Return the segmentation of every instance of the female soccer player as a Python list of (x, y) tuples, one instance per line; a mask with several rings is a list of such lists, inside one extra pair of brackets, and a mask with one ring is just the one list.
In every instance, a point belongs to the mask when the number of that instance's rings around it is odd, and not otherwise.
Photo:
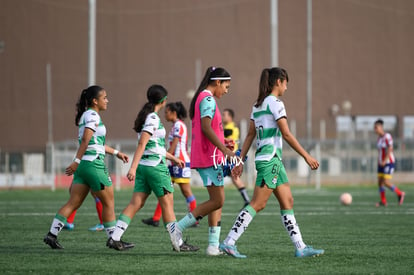
[(380, 196), (381, 200), (376, 205), (377, 207), (382, 206), (387, 206), (387, 202), (385, 194), (385, 187), (389, 188), (391, 191), (396, 193), (398, 200), (399, 205), (402, 205), (405, 197), (405, 192), (402, 192), (400, 189), (390, 182), (392, 175), (394, 171), (395, 163), (395, 158), (393, 152), (393, 140), (391, 134), (385, 132), (383, 126), (384, 122), (379, 118), (374, 124), (374, 129), (378, 136), (377, 147), (379, 152), (378, 159), (378, 183)]
[[(273, 193), (278, 200), (280, 205), (282, 223), (285, 227), (296, 249), (295, 257), (305, 257), (323, 254), (324, 250), (317, 250), (305, 244), (302, 239), (300, 231), (293, 212), (293, 200), (285, 169), (281, 160), (282, 156), (282, 137), (297, 153), (302, 156), (311, 169), (318, 169), (319, 162), (308, 154), (289, 131), (285, 106), (277, 97), (283, 96), (287, 89), (288, 75), (284, 69), (278, 68), (271, 68), (262, 70), (260, 81), (258, 98), (252, 109), (250, 125), (241, 153), (241, 158), (245, 157), (255, 137), (257, 141), (257, 150), (255, 156), (257, 175), (256, 184), (252, 200), (239, 214), (233, 226), (224, 242), (220, 244), (220, 249), (226, 253), (237, 258), (246, 258), (246, 256), (239, 253), (235, 244), (245, 231), (257, 212), (264, 209), (269, 198)], [(240, 175), (242, 171), (242, 165), (234, 167), (233, 175)]]
[(57, 236), (65, 224), (67, 219), (72, 212), (80, 207), (90, 190), (99, 198), (103, 205), (103, 210), (102, 214), (103, 222), (108, 238), (109, 238), (113, 231), (116, 223), (114, 209), (114, 194), (111, 180), (104, 162), (105, 154), (109, 153), (116, 156), (125, 163), (128, 162), (128, 156), (106, 145), (105, 144), (106, 129), (99, 115), (99, 112), (106, 110), (108, 102), (106, 90), (98, 86), (92, 86), (82, 91), (81, 95), (77, 104), (77, 112), (75, 120), (75, 124), (79, 127), (79, 132), (78, 139), (80, 144), (73, 162), (66, 169), (66, 175), (74, 175), (73, 181), (68, 202), (58, 211), (51, 225), (49, 233), (44, 237), (44, 242), (54, 249), (63, 249), (57, 240)]
[[(168, 152), (181, 160), (185, 163), (184, 169), (176, 165), (170, 163), (168, 167), (172, 178), (171, 177), (172, 182), (179, 185), (183, 195), (186, 199), (190, 213), (196, 206), (196, 199), (192, 192), (190, 184), (191, 173), (190, 162), (190, 158), (187, 152), (187, 127), (183, 121), (187, 116), (187, 112), (184, 106), (181, 102), (176, 102), (166, 104), (165, 116), (166, 120), (173, 123), (173, 126), (168, 136), (169, 144)], [(162, 210), (160, 205), (158, 202), (153, 217), (141, 220), (143, 223), (157, 227), (159, 226), (159, 221), (162, 215)]]
[(173, 194), (174, 190), (166, 163), (166, 158), (175, 162), (180, 168), (184, 168), (184, 162), (166, 151), (165, 146), (165, 139), (166, 131), (157, 113), (166, 105), (167, 95), (167, 91), (162, 85), (151, 85), (147, 92), (147, 97), (148, 101), (139, 112), (134, 125), (134, 129), (138, 134), (138, 144), (127, 177), (131, 181), (135, 181), (134, 192), (130, 202), (120, 215), (113, 233), (107, 244), (111, 248), (118, 250), (125, 250), (133, 246), (125, 246), (121, 239), (132, 219), (135, 215), (144, 205), (152, 190), (157, 197), (162, 209), (163, 220), (169, 233), (174, 250), (179, 251), (196, 251), (198, 248), (185, 243), (182, 239), (179, 231), (177, 230), (176, 219), (173, 207)]
[[(235, 125), (234, 120), (234, 111), (231, 109), (226, 109), (223, 111), (224, 137), (230, 139), (235, 142), (234, 143), (234, 147), (233, 151), (237, 151), (238, 149), (239, 137), (239, 128)], [(244, 207), (248, 205), (250, 201), (249, 197), (247, 193), (245, 185), (239, 177), (231, 175), (228, 175), (232, 177), (232, 181), (234, 185), (239, 191), (244, 201)]]
[(207, 255), (213, 256), (222, 254), (218, 247), (221, 228), (220, 224), (222, 207), (224, 202), (223, 173), (222, 164), (226, 156), (234, 156), (234, 152), (226, 147), (223, 131), (221, 115), (214, 96), (219, 99), (228, 92), (231, 78), (229, 73), (223, 68), (208, 67), (203, 79), (192, 100), (189, 111), (192, 123), (191, 164), (191, 168), (197, 169), (209, 194), (209, 199), (198, 206), (178, 222), (178, 228), (180, 232), (193, 225), (208, 214), (209, 234), (209, 244), (206, 251)]

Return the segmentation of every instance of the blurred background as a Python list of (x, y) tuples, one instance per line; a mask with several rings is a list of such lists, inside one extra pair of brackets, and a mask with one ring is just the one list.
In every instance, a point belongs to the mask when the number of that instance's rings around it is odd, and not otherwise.
[[(257, 97), (259, 77), (263, 67), (279, 66), (285, 68), (289, 74), (288, 91), (282, 99), (286, 105), (290, 129), (307, 149), (321, 161), (321, 168), (316, 172), (310, 172), (300, 157), (285, 144), (284, 161), (292, 183), (316, 185), (341, 183), (352, 184), (375, 183), (377, 162), (376, 136), (373, 131), (373, 122), (380, 117), (385, 121), (385, 129), (393, 135), (397, 164), (395, 182), (414, 182), (414, 119), (412, 77), (414, 70), (414, 2), (410, 0), (192, 0), (163, 0), (153, 1), (131, 0), (0, 0), (0, 187), (69, 186), (71, 178), (63, 176), (64, 169), (72, 160), (77, 148), (77, 128), (74, 123), (76, 103), (81, 91), (92, 83), (106, 88), (109, 99), (108, 110), (101, 114), (107, 129), (108, 144), (126, 152), (132, 157), (136, 144), (136, 133), (131, 129), (137, 113), (146, 101), (146, 90), (153, 83), (163, 84), (169, 92), (168, 102), (182, 101), (187, 108), (207, 66), (225, 67), (232, 76), (230, 92), (218, 101), (219, 107), (234, 109), (241, 132), (241, 144), (245, 135), (252, 105)], [(107, 162), (117, 188), (128, 185), (125, 176), (129, 165), (123, 165), (108, 155)], [(254, 156), (251, 152), (243, 178), (252, 187), (254, 180)], [(163, 120), (167, 131), (173, 126)], [(196, 172), (193, 183), (198, 184)]]

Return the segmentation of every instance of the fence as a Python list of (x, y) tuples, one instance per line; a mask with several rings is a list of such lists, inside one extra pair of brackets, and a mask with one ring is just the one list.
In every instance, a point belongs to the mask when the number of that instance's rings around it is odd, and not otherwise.
[[(372, 141), (360, 140), (351, 141), (343, 140), (332, 140), (316, 141), (309, 142), (301, 141), (305, 148), (320, 161), (320, 168), (316, 171), (310, 171), (303, 159), (286, 144), (284, 146), (283, 159), (291, 184), (309, 184), (318, 187), (325, 184), (359, 184), (376, 182), (377, 156), (376, 144)], [(72, 178), (64, 175), (65, 168), (72, 162), (77, 149), (76, 140), (52, 144), (48, 144), (44, 152), (29, 153), (21, 152), (0, 152), (0, 188), (26, 188), (41, 187), (60, 188), (69, 187)], [(397, 159), (394, 181), (400, 183), (414, 182), (414, 140), (394, 140), (394, 153)], [(112, 156), (107, 156), (105, 160), (114, 183), (117, 189), (134, 185), (125, 178), (130, 164), (124, 164)], [(255, 179), (254, 158), (254, 147), (249, 153), (242, 178), (251, 188), (254, 184)], [(107, 143), (125, 153), (132, 159), (136, 146), (136, 140), (120, 140)], [(192, 184), (201, 186), (201, 180), (196, 171), (192, 175)], [(230, 183), (230, 179), (226, 179), (225, 183)]]

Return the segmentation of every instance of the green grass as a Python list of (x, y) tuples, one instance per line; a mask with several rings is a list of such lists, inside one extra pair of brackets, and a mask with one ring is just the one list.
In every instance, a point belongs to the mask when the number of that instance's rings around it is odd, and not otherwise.
[[(292, 187), (295, 200), (295, 215), (306, 243), (325, 250), (325, 254), (316, 258), (297, 259), (293, 257), (294, 249), (281, 223), (277, 202), (274, 198), (270, 199), (266, 209), (257, 215), (247, 231), (238, 242), (239, 251), (248, 255), (248, 259), (235, 259), (228, 256), (209, 257), (204, 254), (207, 243), (207, 219), (202, 220), (200, 227), (187, 230), (184, 235), (190, 237), (190, 242), (201, 247), (200, 251), (195, 253), (176, 253), (172, 251), (168, 235), (163, 227), (155, 228), (142, 224), (140, 219), (150, 217), (155, 205), (155, 198), (151, 196), (146, 205), (134, 218), (123, 239), (136, 243), (136, 247), (130, 251), (119, 252), (105, 247), (106, 237), (104, 232), (88, 232), (87, 228), (95, 224), (97, 220), (93, 199), (89, 196), (78, 212), (75, 222), (75, 230), (71, 232), (66, 231), (60, 232), (59, 239), (65, 250), (52, 250), (41, 241), (48, 230), (54, 214), (68, 197), (68, 190), (0, 191), (0, 269), (2, 274), (18, 273), (23, 274), (91, 274), (96, 273), (123, 274), (127, 273), (144, 274), (161, 274), (165, 273), (186, 274), (358, 274), (407, 274), (414, 273), (414, 195), (414, 185), (401, 186), (407, 194), (404, 206), (398, 207), (394, 193), (387, 192), (389, 203), (387, 208), (377, 208), (373, 205), (378, 200), (377, 187), (373, 186), (327, 187), (319, 191), (304, 187)], [(227, 188), (225, 205), (223, 211), (221, 240), (225, 237), (242, 205), (241, 197), (237, 191), (232, 188)], [(130, 200), (132, 190), (124, 190), (115, 193), (117, 216)], [(175, 203), (176, 217), (181, 218), (185, 213), (185, 202), (177, 189)], [(353, 204), (347, 207), (340, 205), (338, 200), (340, 193), (349, 191), (353, 196)], [(199, 203), (206, 199), (206, 191), (202, 189), (194, 189)]]

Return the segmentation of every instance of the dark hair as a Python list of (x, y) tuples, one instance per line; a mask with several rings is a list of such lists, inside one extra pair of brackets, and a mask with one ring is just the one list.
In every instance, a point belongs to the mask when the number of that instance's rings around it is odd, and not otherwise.
[(178, 118), (181, 120), (185, 119), (187, 116), (187, 111), (182, 102), (178, 101), (179, 102), (172, 102), (167, 104), (166, 107), (167, 108), (171, 111), (174, 112), (176, 112)]
[(228, 112), (232, 119), (234, 119), (235, 114), (233, 110), (228, 108), (226, 110), (225, 108), (223, 112)]
[(266, 97), (271, 93), (274, 86), (279, 78), (282, 82), (284, 80), (289, 81), (288, 74), (286, 70), (282, 68), (276, 67), (272, 67), (274, 68), (266, 68), (262, 71), (260, 79), (259, 88), (259, 92), (258, 97), (256, 101), (255, 107), (259, 107), (263, 102)]
[[(217, 80), (224, 81), (229, 81), (231, 77), (229, 73), (223, 68), (221, 68), (209, 67), (206, 71), (204, 76), (197, 90), (192, 99), (189, 110), (190, 118), (193, 119), (194, 115), (195, 104), (198, 96), (207, 86)], [(219, 79), (222, 78), (224, 79)]]
[(82, 115), (87, 109), (87, 108), (91, 107), (93, 103), (93, 99), (97, 99), (101, 91), (104, 90), (101, 86), (94, 85), (87, 88), (82, 91), (77, 103), (76, 102), (76, 107), (77, 113), (75, 119), (75, 125), (79, 127), (79, 122)]
[(159, 104), (165, 100), (168, 93), (166, 89), (163, 86), (155, 84), (155, 85), (150, 86), (147, 91), (147, 97), (148, 101), (142, 108), (138, 114), (134, 123), (134, 127), (133, 128), (137, 133), (141, 132), (143, 126), (145, 122), (147, 115), (154, 111), (155, 105)]
[(374, 124), (374, 125), (379, 124), (382, 126), (383, 126), (384, 122), (382, 119), (377, 119)]

